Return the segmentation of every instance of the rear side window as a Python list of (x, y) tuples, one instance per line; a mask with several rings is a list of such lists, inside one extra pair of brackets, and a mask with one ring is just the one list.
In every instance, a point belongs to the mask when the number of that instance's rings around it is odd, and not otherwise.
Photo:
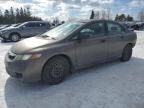
[(91, 38), (100, 36), (105, 33), (104, 27), (104, 23), (102, 22), (96, 22), (98, 23), (91, 24), (86, 27), (80, 31), (81, 34), (83, 38)]
[(108, 22), (107, 24), (108, 28), (108, 32), (111, 33), (120, 33), (124, 32), (123, 28), (118, 24), (114, 23), (112, 23)]

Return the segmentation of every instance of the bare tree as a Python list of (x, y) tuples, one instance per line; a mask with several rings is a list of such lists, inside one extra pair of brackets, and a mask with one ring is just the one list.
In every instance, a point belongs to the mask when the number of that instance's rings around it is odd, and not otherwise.
[(101, 18), (103, 19), (107, 19), (107, 15), (106, 11), (103, 10), (101, 13)]
[(101, 12), (97, 11), (95, 13), (94, 19), (95, 19), (99, 20), (100, 18), (100, 13)]
[(138, 13), (138, 17), (140, 21), (144, 21), (144, 10), (142, 10)]

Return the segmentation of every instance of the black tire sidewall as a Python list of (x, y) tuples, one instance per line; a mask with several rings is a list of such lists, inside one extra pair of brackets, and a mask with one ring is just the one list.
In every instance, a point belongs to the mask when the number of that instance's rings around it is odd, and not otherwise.
[[(63, 57), (56, 57), (48, 61), (44, 67), (42, 74), (42, 80), (47, 83), (52, 85), (57, 84), (61, 82), (65, 79), (66, 75), (67, 77), (70, 71), (70, 65), (67, 59)], [(63, 70), (66, 70), (62, 73), (62, 77), (58, 78), (55, 78), (51, 75), (50, 70), (50, 69), (53, 64), (54, 63), (56, 63), (54, 62), (61, 63), (63, 65), (65, 69)]]
[(128, 45), (124, 48), (121, 59), (122, 61), (126, 61), (130, 60), (130, 59), (132, 55), (132, 46), (130, 45)]
[(5, 43), (6, 41), (4, 38), (2, 41), (1, 39), (1, 43)]
[[(10, 35), (10, 39), (12, 42), (16, 42), (20, 40), (20, 36), (17, 34), (12, 34)], [(12, 40), (13, 36), (17, 36), (19, 38), (17, 40), (13, 40), (13, 38)]]

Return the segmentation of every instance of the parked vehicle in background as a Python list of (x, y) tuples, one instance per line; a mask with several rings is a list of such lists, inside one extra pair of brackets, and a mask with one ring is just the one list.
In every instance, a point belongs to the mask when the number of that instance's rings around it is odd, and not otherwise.
[(144, 26), (144, 22), (118, 22), (120, 23), (125, 27), (132, 31), (137, 30), (143, 30)]
[(0, 27), (0, 30), (4, 29), (11, 26), (12, 25), (4, 25)]
[(131, 31), (135, 31), (134, 30), (131, 26), (131, 25), (125, 22), (118, 22), (121, 24), (127, 29)]
[(104, 20), (89, 20), (87, 21), (81, 21), (69, 22), (61, 25), (53, 29), (52, 29), (45, 33), (28, 39), (23, 40), (15, 44), (9, 51), (6, 55), (5, 60), (6, 69), (8, 74), (13, 77), (22, 80), (26, 81), (33, 82), (41, 80), (49, 84), (55, 84), (59, 83), (64, 80), (64, 78), (74, 70), (87, 67), (92, 65), (109, 61), (116, 59), (120, 59), (122, 61), (127, 61), (131, 59), (133, 47), (135, 46), (137, 37), (136, 38), (136, 33), (127, 29), (117, 22)]
[(136, 24), (134, 24), (134, 25), (130, 27), (134, 30), (139, 30), (140, 29), (140, 25)]
[(140, 27), (140, 30), (144, 31), (144, 23), (142, 23)]
[(2, 30), (0, 30), (0, 36), (1, 40), (5, 41), (9, 40), (15, 42), (19, 41), (21, 38), (26, 38), (38, 35), (43, 33), (49, 30), (50, 28), (50, 24), (48, 22), (40, 21), (31, 21), (27, 22), (24, 23), (20, 24), (19, 24), (6, 28)]
[(0, 29), (1, 32), (1, 30), (6, 29), (10, 29), (8, 28), (16, 27), (22, 23), (16, 23), (18, 24), (14, 24), (6, 25), (2, 26), (2, 29)]

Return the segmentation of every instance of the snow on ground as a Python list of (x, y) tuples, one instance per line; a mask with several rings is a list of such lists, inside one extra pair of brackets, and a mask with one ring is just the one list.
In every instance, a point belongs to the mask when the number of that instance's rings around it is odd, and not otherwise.
[(79, 71), (80, 72), (75, 73), (71, 76), (64, 82), (58, 85), (52, 86), (45, 85), (41, 83), (35, 83), (31, 84), (20, 82), (9, 77), (6, 73), (4, 67), (4, 56), (8, 49), (11, 47), (12, 43), (0, 43), (0, 108), (144, 108), (144, 32), (137, 32), (138, 36), (138, 41), (137, 45), (134, 49), (133, 58), (128, 62), (123, 63), (119, 61), (116, 61), (99, 65), (92, 68), (87, 69)]

